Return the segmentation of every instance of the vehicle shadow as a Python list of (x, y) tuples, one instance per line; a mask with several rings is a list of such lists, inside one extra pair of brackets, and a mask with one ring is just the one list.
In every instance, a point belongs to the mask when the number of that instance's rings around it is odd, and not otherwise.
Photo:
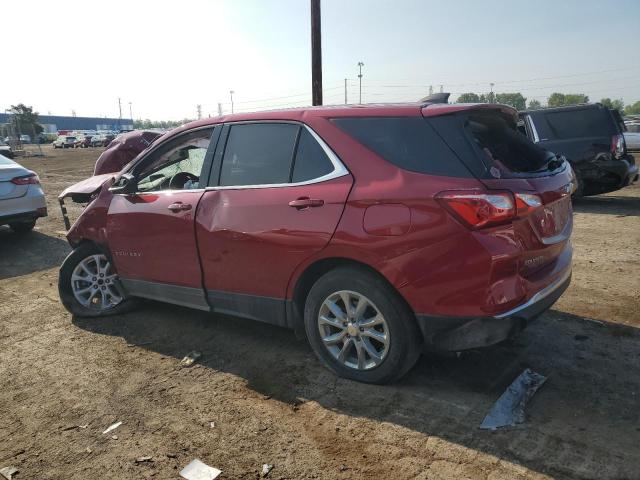
[(8, 227), (0, 226), (0, 280), (23, 275), (51, 268), (60, 265), (70, 250), (68, 243), (62, 239), (42, 233), (36, 230), (22, 234), (15, 234)]
[[(234, 374), (246, 380), (248, 387), (261, 394), (294, 405), (313, 400), (326, 409), (347, 415), (391, 423), (560, 478), (635, 478), (640, 460), (640, 379), (638, 363), (640, 356), (640, 330), (591, 320), (557, 311), (549, 311), (516, 339), (490, 348), (448, 356), (424, 355), (414, 369), (397, 384), (382, 386), (362, 384), (338, 378), (321, 366), (306, 343), (296, 340), (291, 331), (233, 317), (213, 315), (150, 302), (135, 312), (96, 321), (78, 318), (72, 320), (78, 327), (100, 334), (121, 336), (128, 342), (179, 360), (192, 349), (202, 352), (201, 365), (212, 370)], [(547, 376), (548, 380), (527, 406), (528, 420), (524, 425), (493, 432), (478, 429), (482, 419), (505, 389), (525, 367)]]
[(584, 213), (607, 214), (619, 216), (640, 216), (640, 197), (614, 196), (592, 196), (573, 199), (573, 208), (575, 213)]

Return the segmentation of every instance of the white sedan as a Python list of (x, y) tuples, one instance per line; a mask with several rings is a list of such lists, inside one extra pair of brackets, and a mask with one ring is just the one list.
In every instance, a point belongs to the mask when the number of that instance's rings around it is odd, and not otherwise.
[(632, 150), (640, 150), (640, 132), (624, 132), (624, 137), (627, 149)]
[(37, 218), (47, 216), (45, 196), (36, 173), (25, 168), (0, 154), (0, 225), (8, 225), (16, 233), (28, 232), (34, 228)]

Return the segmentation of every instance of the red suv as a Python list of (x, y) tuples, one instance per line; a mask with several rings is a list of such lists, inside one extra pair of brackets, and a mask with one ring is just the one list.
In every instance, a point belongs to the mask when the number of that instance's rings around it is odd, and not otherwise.
[[(522, 330), (529, 321), (550, 307), (569, 285), (571, 272), (572, 188), (573, 175), (568, 162), (532, 143), (517, 130), (517, 111), (501, 105), (430, 104), (324, 107), (232, 115), (192, 122), (161, 137), (116, 175), (96, 176), (91, 202), (67, 235), (73, 250), (60, 269), (59, 290), (64, 307), (77, 316), (99, 316), (127, 311), (139, 296), (208, 311), (231, 314), (304, 331), (313, 349), (322, 362), (340, 376), (365, 382), (384, 383), (401, 377), (414, 365), (422, 349), (457, 351), (495, 344)], [(81, 190), (86, 193), (91, 182), (83, 181)]]

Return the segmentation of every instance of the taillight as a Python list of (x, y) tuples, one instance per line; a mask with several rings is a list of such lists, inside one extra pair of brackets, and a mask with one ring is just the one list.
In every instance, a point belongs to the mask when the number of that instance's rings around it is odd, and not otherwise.
[(30, 173), (30, 174), (13, 178), (11, 182), (16, 185), (20, 185), (39, 184), (39, 177), (34, 172)]
[(531, 213), (539, 207), (542, 206), (542, 200), (538, 195), (522, 193), (516, 193), (515, 196), (517, 212), (517, 216), (522, 216), (527, 215)]
[(543, 205), (541, 197), (535, 194), (503, 192), (477, 193), (466, 191), (445, 191), (436, 195), (437, 199), (450, 211), (470, 227), (476, 229), (505, 223), (519, 217), (527, 216)]
[(624, 137), (621, 133), (617, 135), (613, 135), (611, 141), (611, 152), (615, 158), (620, 158), (624, 155), (625, 151), (625, 144)]
[(517, 212), (514, 197), (510, 192), (477, 193), (468, 191), (445, 191), (436, 195), (437, 200), (462, 221), (472, 228), (477, 229), (507, 222), (515, 218)]

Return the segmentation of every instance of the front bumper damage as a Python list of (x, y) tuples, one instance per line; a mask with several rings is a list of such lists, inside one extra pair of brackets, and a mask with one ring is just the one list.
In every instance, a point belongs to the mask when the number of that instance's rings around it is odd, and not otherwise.
[(58, 197), (59, 202), (66, 230), (70, 229), (71, 225), (67, 210), (64, 201), (66, 197), (71, 197), (72, 201), (76, 203), (89, 203), (94, 196), (98, 193), (104, 183), (114, 178), (114, 174), (104, 174), (93, 176), (79, 182), (65, 189)]

